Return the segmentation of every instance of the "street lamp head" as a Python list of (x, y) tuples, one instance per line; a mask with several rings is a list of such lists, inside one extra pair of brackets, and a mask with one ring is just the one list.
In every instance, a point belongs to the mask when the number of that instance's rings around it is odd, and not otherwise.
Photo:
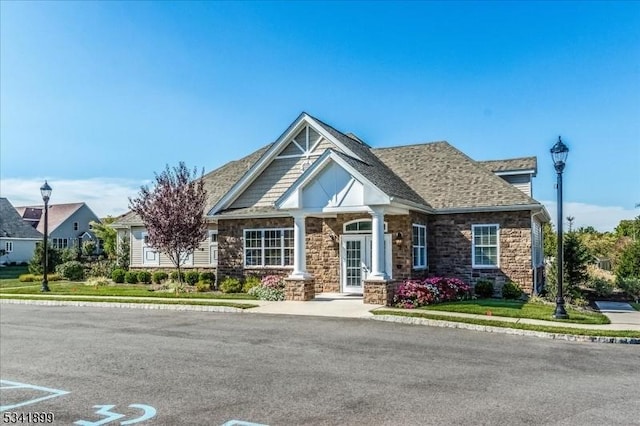
[(556, 144), (550, 150), (556, 171), (560, 173), (564, 168), (565, 164), (568, 154), (569, 150), (567, 146), (563, 143), (560, 136), (559, 136)]
[(44, 184), (40, 189), (43, 201), (46, 203), (49, 201), (52, 190), (52, 189), (47, 182), (46, 180)]

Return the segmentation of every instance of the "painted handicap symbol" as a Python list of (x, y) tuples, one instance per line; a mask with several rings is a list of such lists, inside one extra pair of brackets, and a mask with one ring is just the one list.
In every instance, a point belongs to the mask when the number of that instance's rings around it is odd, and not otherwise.
[[(96, 405), (92, 408), (98, 408), (95, 412), (96, 414), (105, 417), (101, 420), (93, 422), (86, 420), (79, 420), (73, 423), (76, 425), (85, 426), (97, 426), (104, 425), (121, 419), (127, 416), (123, 414), (111, 411), (116, 405)], [(144, 421), (153, 418), (156, 414), (156, 409), (148, 405), (140, 404), (132, 404), (127, 407), (143, 410), (143, 415), (133, 419), (120, 422), (120, 425), (130, 425)]]
[[(0, 406), (0, 412), (15, 410), (17, 408), (37, 403), (68, 394), (71, 392), (62, 390), (22, 383), (5, 380), (0, 380), (0, 391), (1, 398), (6, 404)], [(5, 402), (13, 400), (13, 403), (7, 403)], [(19, 398), (21, 393), (24, 398)], [(15, 398), (12, 394), (17, 394)], [(30, 395), (25, 398), (24, 395)]]
[(239, 420), (230, 420), (221, 425), (222, 426), (267, 426), (269, 425), (255, 423)]

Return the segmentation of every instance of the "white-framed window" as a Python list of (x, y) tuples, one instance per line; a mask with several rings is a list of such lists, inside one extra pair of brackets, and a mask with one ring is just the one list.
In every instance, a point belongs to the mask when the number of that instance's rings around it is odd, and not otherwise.
[(294, 236), (293, 228), (272, 228), (268, 229), (244, 229), (244, 267), (280, 267), (293, 266)]
[(52, 247), (58, 249), (63, 249), (68, 247), (69, 240), (66, 238), (53, 238), (52, 241)]
[(5, 244), (5, 253), (11, 253), (13, 250), (13, 241), (6, 241)]
[[(372, 219), (358, 219), (356, 220), (350, 221), (344, 224), (343, 229), (344, 233), (372, 233)], [(387, 233), (387, 222), (384, 222), (384, 232)]]
[(218, 262), (218, 230), (208, 230), (209, 238), (209, 252), (210, 256), (209, 263), (213, 266), (217, 266)]
[(483, 224), (481, 225), (472, 225), (472, 264), (473, 268), (499, 268), (499, 224)]
[(426, 226), (418, 224), (413, 224), (412, 229), (412, 237), (413, 259), (413, 269), (425, 269), (427, 265), (426, 237)]
[(532, 263), (534, 267), (542, 266), (544, 264), (543, 251), (543, 244), (542, 229), (541, 225), (538, 221), (534, 220), (532, 223)]
[(73, 222), (73, 229), (74, 231), (78, 231), (79, 229), (79, 224), (76, 220), (76, 222)]

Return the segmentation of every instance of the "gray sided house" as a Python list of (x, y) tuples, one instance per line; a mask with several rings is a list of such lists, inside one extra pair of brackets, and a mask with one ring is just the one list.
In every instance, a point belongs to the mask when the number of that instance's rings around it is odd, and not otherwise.
[(5, 198), (0, 198), (0, 265), (18, 263), (29, 262), (33, 256), (36, 244), (43, 239), (43, 235), (38, 231), (24, 221), (10, 202)]
[[(48, 229), (49, 241), (53, 247), (61, 249), (72, 247), (80, 247), (84, 241), (95, 241), (97, 246), (100, 242), (90, 228), (90, 221), (100, 222), (100, 220), (84, 202), (79, 203), (53, 204), (48, 206)], [(15, 207), (18, 213), (26, 223), (28, 223), (42, 233), (44, 232), (44, 206), (29, 206)]]
[[(363, 294), (366, 303), (388, 303), (399, 280), (428, 276), (457, 277), (472, 285), (481, 278), (493, 279), (499, 287), (508, 280), (518, 282), (527, 293), (534, 293), (543, 280), (542, 234), (540, 225), (550, 219), (543, 205), (532, 198), (531, 181), (537, 170), (535, 157), (483, 162), (474, 161), (445, 141), (386, 148), (372, 148), (353, 134), (346, 134), (303, 112), (276, 141), (239, 160), (229, 163), (203, 176), (208, 194), (209, 236), (187, 260), (185, 267), (216, 270), (218, 277), (278, 274), (286, 277), (286, 297), (292, 300), (310, 300), (316, 293), (331, 292)], [(121, 238), (130, 237), (131, 268), (171, 268), (170, 261), (146, 244), (144, 224), (130, 211), (113, 224)]]

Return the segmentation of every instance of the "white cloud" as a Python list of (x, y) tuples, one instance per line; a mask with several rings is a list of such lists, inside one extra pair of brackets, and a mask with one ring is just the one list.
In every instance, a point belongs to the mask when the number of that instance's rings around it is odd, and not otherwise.
[[(621, 220), (632, 219), (640, 215), (640, 210), (615, 206), (601, 206), (576, 202), (563, 202), (563, 225), (565, 230), (568, 230), (568, 221), (565, 219), (570, 216), (575, 218), (573, 225), (574, 229), (581, 227), (592, 226), (597, 230), (602, 232), (614, 230)], [(542, 201), (552, 218), (554, 225), (557, 221), (557, 212), (556, 210), (557, 202), (553, 201)]]
[[(138, 193), (140, 186), (149, 182), (136, 181), (128, 179), (108, 178), (93, 178), (89, 179), (72, 180), (64, 179), (48, 179), (49, 184), (52, 188), (50, 204), (58, 204), (80, 202), (85, 202), (98, 217), (117, 216), (128, 211), (129, 197), (135, 197)], [(29, 179), (8, 178), (2, 180), (0, 188), (0, 196), (5, 197), (15, 206), (43, 204), (39, 188), (43, 185), (44, 179), (35, 178)]]

